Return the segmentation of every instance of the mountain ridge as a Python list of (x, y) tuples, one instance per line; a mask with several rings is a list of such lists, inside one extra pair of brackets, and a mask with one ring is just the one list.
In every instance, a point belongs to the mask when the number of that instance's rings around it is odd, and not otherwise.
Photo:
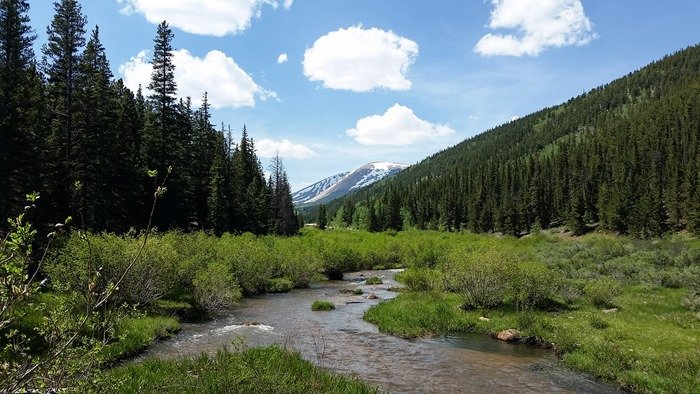
[(331, 176), (295, 192), (291, 195), (294, 205), (311, 205), (320, 204), (340, 198), (352, 192), (373, 184), (381, 180), (395, 175), (409, 167), (408, 165), (400, 163), (382, 161), (369, 163), (350, 171)]
[(328, 204), (331, 214), (343, 206), (354, 206), (382, 213), (391, 209), (404, 211), (404, 221), (418, 228), (496, 232), (517, 235), (524, 234), (534, 228), (548, 228), (564, 224), (577, 235), (595, 228), (640, 237), (653, 237), (671, 231), (688, 230), (700, 233), (700, 142), (700, 45), (695, 45), (666, 56), (646, 66), (557, 105), (541, 109), (519, 119), (488, 130), (426, 158), (395, 177)]

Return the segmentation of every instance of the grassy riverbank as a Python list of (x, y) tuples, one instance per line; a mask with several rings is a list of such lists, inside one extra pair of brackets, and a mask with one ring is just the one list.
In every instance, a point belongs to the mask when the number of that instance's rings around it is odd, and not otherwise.
[(182, 359), (170, 361), (151, 360), (118, 368), (110, 371), (92, 382), (85, 382), (77, 391), (95, 393), (198, 393), (327, 393), (372, 393), (377, 392), (363, 383), (355, 379), (327, 372), (302, 359), (300, 354), (274, 346), (265, 348), (253, 348), (234, 353), (223, 350), (214, 355), (203, 355), (196, 359)]
[[(618, 383), (622, 387), (641, 392), (693, 393), (700, 385), (700, 320), (697, 291), (700, 262), (695, 240), (681, 239), (646, 242), (606, 236), (593, 236), (576, 239), (559, 239), (544, 237), (537, 240), (505, 240), (502, 244), (513, 244), (509, 251), (495, 250), (500, 242), (484, 241), (463, 252), (460, 263), (444, 261), (430, 268), (414, 266), (398, 277), (409, 287), (396, 298), (378, 305), (366, 312), (365, 319), (377, 325), (381, 331), (408, 338), (439, 335), (454, 332), (473, 332), (494, 333), (507, 329), (516, 329), (530, 342), (553, 346), (566, 364), (577, 370)], [(468, 283), (471, 289), (486, 285), (479, 294), (462, 287)], [(491, 274), (498, 274), (498, 282), (491, 282)], [(491, 265), (494, 252), (501, 258)]]
[[(504, 309), (463, 311), (460, 307), (462, 299), (456, 294), (431, 292), (406, 292), (369, 310), (365, 316), (366, 320), (378, 325), (380, 331), (408, 338), (439, 335), (458, 332), (474, 332), (493, 333), (512, 328), (517, 329), (523, 336), (536, 338), (540, 343), (553, 345), (567, 365), (598, 377), (618, 382), (622, 386), (636, 391), (690, 393), (698, 387), (698, 373), (700, 369), (700, 321), (680, 305), (686, 291), (670, 289), (630, 287), (616, 300), (619, 312), (607, 314), (591, 305), (582, 304), (569, 311), (551, 312), (540, 311), (522, 312)], [(491, 321), (482, 321), (479, 317), (486, 317)]]
[[(104, 316), (118, 316), (104, 330), (98, 324), (85, 333), (107, 344), (97, 352), (103, 366), (145, 350), (152, 342), (177, 332), (179, 320), (198, 319), (230, 309), (238, 299), (254, 293), (286, 291), (340, 273), (365, 269), (407, 267), (398, 277), (409, 289), (394, 300), (371, 309), (365, 317), (383, 331), (410, 338), (456, 331), (493, 332), (509, 328), (519, 329), (523, 335), (554, 345), (568, 365), (638, 391), (688, 392), (699, 385), (700, 334), (700, 241), (681, 234), (649, 242), (602, 234), (576, 238), (541, 234), (520, 238), (420, 231), (374, 234), (348, 230), (319, 231), (306, 228), (300, 236), (287, 238), (271, 237), (168, 233), (155, 235), (147, 242), (144, 254), (129, 271)], [(100, 267), (101, 286), (114, 282), (139, 247), (139, 236), (90, 235), (90, 245), (75, 235), (61, 241), (46, 263), (45, 272), (52, 282), (51, 294), (60, 294), (76, 319), (82, 309), (80, 289), (85, 289), (86, 266)], [(241, 357), (228, 354), (192, 361), (153, 362), (133, 367), (134, 385), (123, 367), (107, 374), (123, 383), (126, 391), (134, 388), (155, 391), (164, 386), (147, 386), (145, 381), (152, 378), (166, 386), (176, 376), (186, 376), (187, 386), (208, 391), (234, 380), (248, 381), (249, 370), (230, 365), (246, 360), (253, 371), (257, 367), (256, 352)], [(318, 372), (307, 372), (299, 381), (290, 381), (291, 387), (330, 388)], [(48, 307), (38, 305), (30, 320), (39, 322), (54, 302), (46, 296)], [(232, 368), (230, 375), (192, 372), (205, 365), (215, 370)], [(275, 373), (254, 378), (275, 381)], [(606, 314), (602, 310), (617, 307), (617, 312)], [(97, 369), (90, 379), (103, 374)]]

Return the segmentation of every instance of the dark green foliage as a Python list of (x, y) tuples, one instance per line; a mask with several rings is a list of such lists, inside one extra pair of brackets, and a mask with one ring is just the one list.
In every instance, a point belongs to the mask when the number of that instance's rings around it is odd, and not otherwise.
[(271, 293), (283, 293), (288, 292), (293, 289), (294, 285), (292, 281), (286, 278), (271, 278), (273, 279), (268, 279), (266, 288), (266, 292)]
[(289, 236), (298, 233), (299, 227), (291, 196), (291, 190), (283, 163), (278, 154), (271, 160), (270, 169), (271, 173), (268, 186), (270, 194), (270, 221), (271, 219), (270, 228), (271, 232), (278, 235)]
[(321, 300), (317, 300), (312, 303), (311, 309), (314, 311), (327, 311), (334, 310), (335, 306), (332, 302), (328, 301)]
[(37, 156), (33, 148), (36, 144), (36, 126), (39, 122), (38, 115), (34, 110), (34, 106), (40, 106), (41, 89), (37, 89), (37, 77), (34, 65), (34, 56), (32, 45), (35, 37), (29, 23), (29, 2), (24, 0), (2, 0), (0, 4), (0, 197), (0, 218), (6, 218), (21, 208), (22, 196), (36, 189), (38, 180)]
[[(700, 227), (700, 74), (700, 46), (693, 46), (656, 62), (624, 77), (552, 108), (547, 108), (520, 119), (495, 128), (430, 157), (393, 177), (331, 204), (330, 211), (335, 212), (342, 206), (364, 205), (368, 209), (370, 232), (399, 227), (396, 215), (397, 198), (409, 224), (419, 229), (468, 230), (475, 232), (499, 232), (519, 237), (534, 228), (544, 229), (566, 225), (573, 234), (580, 235), (595, 227), (641, 238), (655, 237), (669, 231), (688, 230), (697, 232)], [(363, 229), (363, 223), (353, 220), (353, 226)]]
[[(62, 0), (54, 3), (55, 14), (47, 30), (48, 42), (43, 47), (43, 68), (47, 78), (47, 97), (49, 128), (47, 148), (48, 161), (44, 173), (48, 184), (44, 193), (53, 204), (51, 208), (57, 213), (59, 218), (68, 216), (71, 211), (75, 212), (78, 208), (73, 197), (74, 183), (80, 180), (77, 174), (78, 168), (77, 161), (81, 153), (76, 145), (75, 124), (76, 95), (81, 57), (80, 52), (85, 44), (85, 32), (86, 18), (82, 13), (81, 5), (75, 0)], [(55, 169), (50, 168), (52, 164), (57, 165)]]
[(323, 204), (321, 204), (318, 209), (317, 218), (317, 227), (322, 230), (326, 230), (328, 220), (326, 206)]
[[(1, 0), (0, 5), (0, 197), (0, 219), (23, 208), (22, 196), (35, 190), (42, 191), (42, 203), (33, 218), (40, 228), (73, 216), (75, 226), (96, 232), (107, 231), (121, 234), (146, 225), (155, 186), (168, 174), (167, 191), (160, 196), (153, 223), (157, 229), (206, 230), (220, 235), (226, 232), (240, 233), (292, 235), (297, 233), (300, 222), (292, 206), (288, 179), (279, 157), (271, 184), (266, 183), (253, 141), (244, 126), (239, 144), (233, 144), (230, 129), (215, 130), (211, 123), (210, 104), (205, 91), (200, 109), (193, 109), (191, 99), (178, 99), (172, 48), (173, 33), (166, 22), (159, 24), (154, 42), (152, 78), (145, 98), (140, 87), (136, 93), (125, 87), (122, 80), (115, 80), (97, 26), (86, 40), (85, 33), (86, 18), (77, 0), (62, 0), (54, 3), (55, 14), (47, 30), (48, 42), (43, 46), (42, 75), (37, 69), (32, 48), (35, 37), (29, 25), (29, 2), (22, 0)], [(6, 222), (0, 220), (0, 230), (6, 229)]]

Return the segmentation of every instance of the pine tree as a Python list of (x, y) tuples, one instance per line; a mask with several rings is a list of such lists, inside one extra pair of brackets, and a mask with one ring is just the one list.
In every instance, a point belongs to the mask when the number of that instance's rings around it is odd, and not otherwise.
[(389, 195), (387, 208), (386, 229), (392, 229), (400, 232), (403, 228), (403, 220), (401, 214), (401, 201), (400, 196), (397, 190), (392, 190)]
[(34, 55), (32, 46), (35, 36), (29, 24), (29, 2), (24, 0), (0, 0), (0, 221), (18, 209), (24, 195), (30, 192), (29, 188), (36, 187), (38, 175), (36, 169), (37, 158), (34, 148), (38, 142), (35, 133), (32, 114), (41, 104), (35, 100), (36, 95), (31, 92), (35, 84)]
[(131, 227), (143, 223), (147, 216), (142, 178), (145, 171), (140, 155), (146, 108), (140, 93), (136, 96), (129, 89), (124, 86), (123, 81), (118, 80), (113, 86), (116, 103), (114, 118), (114, 133), (113, 144), (110, 150), (110, 161), (111, 165), (110, 186), (113, 194), (109, 231), (125, 232)]
[[(208, 199), (212, 173), (211, 168), (216, 153), (221, 149), (225, 158), (227, 155), (225, 141), (219, 141), (219, 137), (223, 138), (223, 135), (219, 136), (213, 128), (211, 121), (210, 108), (207, 95), (205, 92), (201, 107), (194, 115), (194, 123), (192, 141), (192, 146), (189, 151), (190, 157), (190, 170), (193, 193), (193, 199), (194, 219), (197, 223), (199, 227), (206, 228), (210, 227), (208, 211)], [(225, 146), (218, 146), (223, 143)]]
[(112, 87), (112, 75), (105, 51), (100, 41), (99, 28), (95, 27), (80, 59), (79, 70), (76, 82), (75, 101), (74, 162), (73, 166), (75, 178), (79, 183), (79, 188), (75, 191), (75, 203), (86, 225), (96, 231), (106, 230), (113, 227), (111, 209), (114, 205), (112, 183), (112, 168), (119, 167), (119, 163), (123, 158), (116, 145), (114, 125), (114, 116), (116, 101)]
[(321, 204), (318, 208), (317, 219), (317, 227), (322, 230), (325, 230), (327, 226), (328, 217), (326, 205), (325, 204)]
[(289, 236), (298, 232), (298, 225), (295, 214), (292, 200), (290, 187), (282, 159), (277, 155), (271, 160), (270, 169), (271, 173), (268, 187), (270, 191), (270, 207), (271, 223), (270, 230), (277, 235)]
[[(164, 21), (158, 26), (154, 44), (153, 57), (151, 62), (153, 69), (150, 83), (148, 87), (151, 92), (148, 102), (152, 109), (147, 119), (142, 146), (143, 152), (143, 159), (148, 169), (155, 170), (160, 174), (164, 174), (168, 168), (173, 168), (169, 183), (169, 192), (160, 200), (160, 208), (157, 212), (154, 221), (157, 228), (166, 229), (177, 225), (176, 216), (183, 214), (177, 211), (179, 203), (177, 194), (181, 191), (182, 163), (177, 161), (177, 156), (182, 150), (177, 128), (177, 86), (175, 81), (174, 70), (172, 40), (174, 36), (168, 24)], [(147, 180), (146, 190), (152, 189), (153, 185), (147, 184), (153, 180)]]
[(381, 231), (381, 228), (378, 216), (376, 212), (375, 204), (369, 201), (367, 202), (368, 212), (368, 220), (367, 218), (368, 226), (368, 232), (377, 232)]
[(246, 127), (244, 125), (240, 142), (234, 149), (232, 160), (232, 187), (234, 198), (231, 211), (232, 225), (232, 231), (239, 232), (251, 232), (255, 234), (263, 234), (269, 231), (269, 210), (270, 196), (260, 162), (255, 153), (254, 142), (248, 135)]
[(81, 5), (75, 0), (62, 0), (54, 3), (55, 14), (47, 30), (48, 42), (42, 49), (44, 57), (42, 62), (44, 71), (48, 79), (47, 91), (51, 114), (51, 130), (47, 145), (54, 149), (50, 162), (56, 164), (58, 168), (50, 181), (49, 192), (55, 204), (53, 208), (59, 217), (63, 217), (76, 208), (71, 198), (74, 183), (77, 179), (75, 167), (74, 134), (74, 108), (76, 85), (79, 73), (80, 53), (85, 43), (85, 31), (86, 19), (83, 15)]
[(207, 201), (207, 220), (208, 226), (215, 234), (220, 235), (229, 230), (229, 219), (231, 203), (230, 198), (230, 187), (227, 145), (222, 131), (216, 135), (216, 138), (213, 154), (213, 161), (210, 169), (209, 182), (209, 190)]

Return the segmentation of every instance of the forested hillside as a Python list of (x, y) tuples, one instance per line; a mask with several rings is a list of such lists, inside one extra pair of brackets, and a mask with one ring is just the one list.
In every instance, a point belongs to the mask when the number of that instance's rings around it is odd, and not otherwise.
[(123, 232), (145, 226), (155, 190), (164, 183), (153, 224), (161, 230), (173, 228), (239, 232), (290, 234), (297, 232), (298, 224), (293, 211), (288, 181), (281, 160), (273, 160), (273, 175), (266, 181), (251, 138), (244, 127), (239, 143), (234, 145), (230, 126), (215, 130), (211, 123), (210, 108), (205, 91), (201, 108), (192, 108), (191, 99), (179, 99), (174, 75), (172, 31), (165, 21), (159, 27), (154, 41), (152, 79), (146, 97), (142, 91), (133, 92), (114, 78), (96, 26), (86, 39), (87, 20), (76, 0), (64, 0), (55, 3), (55, 14), (47, 30), (48, 39), (38, 60), (32, 49), (36, 36), (30, 27), (28, 1), (0, 1), (0, 205), (1, 231), (7, 218), (21, 211), (25, 205), (25, 195), (36, 190), (41, 196), (33, 222), (57, 223), (72, 215), (75, 225), (97, 231)]
[[(664, 58), (642, 69), (552, 108), (548, 108), (490, 130), (426, 159), (404, 171), (396, 177), (333, 204), (332, 210), (361, 210), (378, 215), (373, 229), (401, 228), (389, 215), (401, 210), (404, 222), (419, 228), (467, 229), (478, 232), (498, 231), (516, 236), (535, 228), (545, 228), (566, 224), (576, 235), (595, 227), (641, 237), (655, 236), (668, 231), (690, 230), (700, 232), (700, 46), (694, 46)], [(367, 227), (368, 221), (359, 217), (353, 224)]]

